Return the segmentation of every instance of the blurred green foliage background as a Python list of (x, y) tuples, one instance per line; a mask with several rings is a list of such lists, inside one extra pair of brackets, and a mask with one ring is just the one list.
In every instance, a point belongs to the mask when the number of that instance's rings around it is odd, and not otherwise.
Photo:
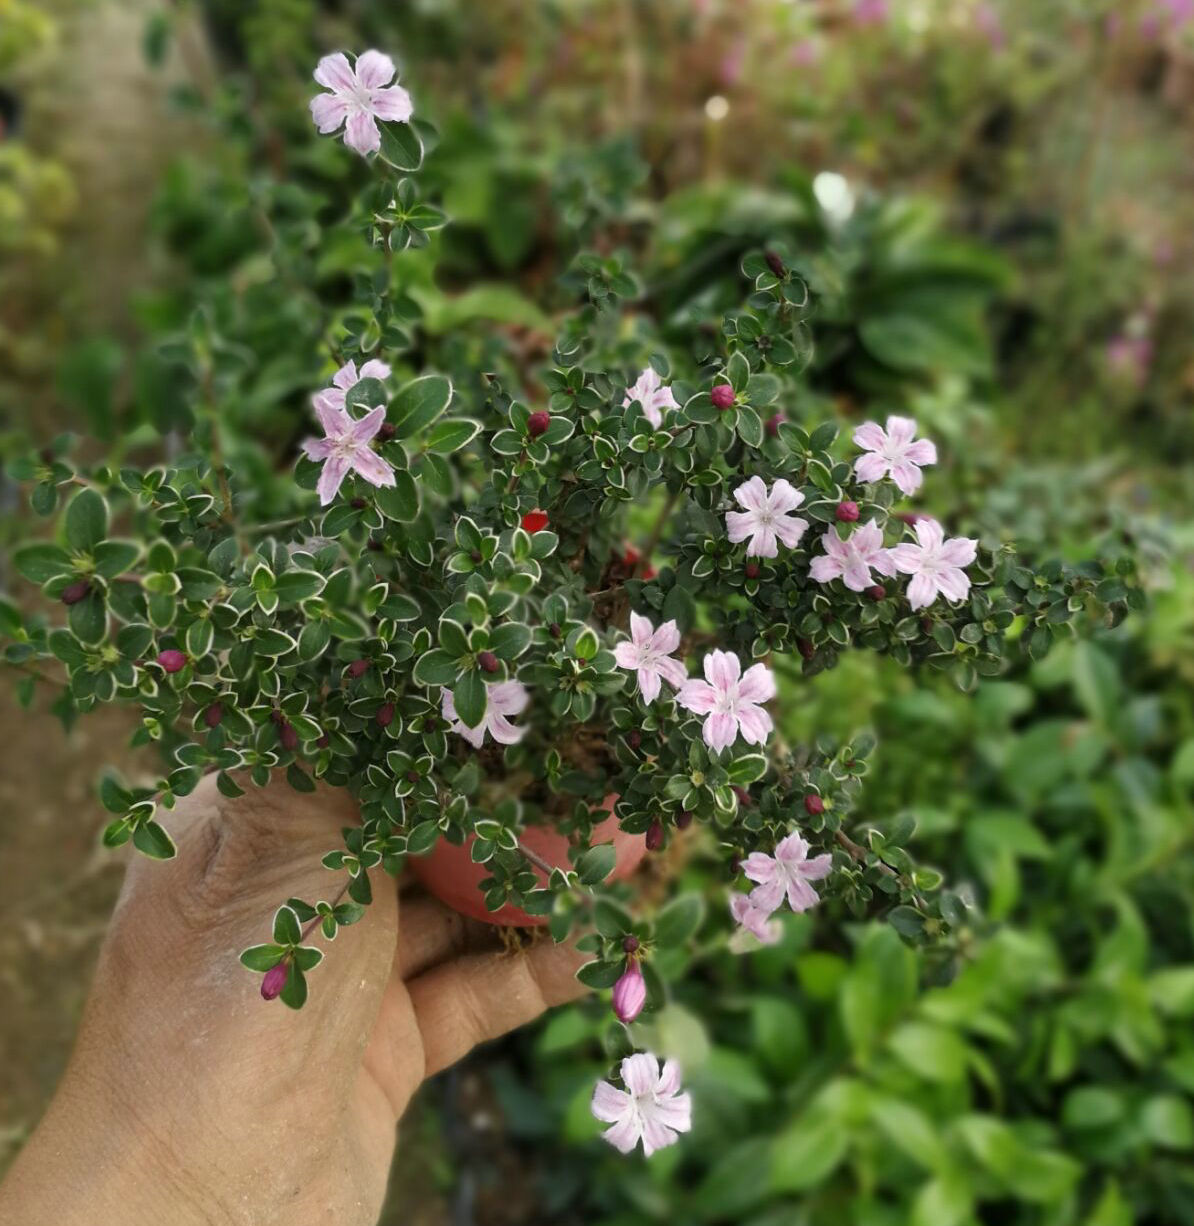
[[(650, 1161), (620, 1159), (597, 1140), (587, 1094), (607, 1065), (608, 1007), (593, 1000), (485, 1052), (428, 1086), (402, 1137), (388, 1222), (629, 1226), (652, 1223), (1089, 1226), (1194, 1222), (1194, 486), (1191, 134), (1194, 130), (1194, 8), (1179, 0), (789, 0), (417, 0), (398, 6), (354, 0), (0, 1), (0, 447), (12, 455), (69, 427), (99, 455), (152, 454), (204, 429), (186, 407), (197, 347), (234, 355), (215, 396), (234, 464), (254, 474), (266, 514), (302, 433), (329, 316), (352, 327), (351, 280), (380, 258), (340, 219), (365, 170), (309, 125), (310, 69), (322, 51), (383, 46), (442, 135), (423, 180), (454, 220), (407, 266), (423, 352), (444, 367), (486, 370), (541, 361), (563, 298), (555, 276), (584, 238), (634, 249), (645, 284), (638, 325), (679, 352), (701, 345), (701, 324), (740, 300), (743, 251), (782, 241), (815, 295), (802, 414), (854, 423), (894, 408), (912, 412), (949, 457), (927, 488), (981, 531), (1075, 556), (1110, 523), (1127, 524), (1149, 575), (1151, 607), (1119, 628), (968, 693), (861, 656), (808, 681), (789, 665), (780, 720), (791, 743), (873, 728), (880, 740), (860, 815), (881, 831), (916, 823), (915, 850), (970, 899), (972, 923), (947, 958), (923, 959), (889, 928), (790, 916), (782, 945), (742, 959), (723, 951), (725, 872), (697, 839), (674, 850), (672, 868), (708, 900), (707, 948), (669, 955), (690, 964), (672, 1002), (637, 1025), (643, 1042), (680, 1053), (697, 1103), (693, 1136)], [(19, 1006), (1, 1034), (15, 1061), (37, 1058), (32, 1082), (16, 1082), (2, 1138), (18, 1145), (53, 1086), (79, 997), (27, 986), (79, 954), (41, 947), (16, 923), (0, 949)], [(31, 840), (7, 832), (9, 914), (56, 887)], [(65, 901), (58, 920), (104, 914), (103, 892)], [(49, 780), (38, 800), (51, 810), (65, 802)]]

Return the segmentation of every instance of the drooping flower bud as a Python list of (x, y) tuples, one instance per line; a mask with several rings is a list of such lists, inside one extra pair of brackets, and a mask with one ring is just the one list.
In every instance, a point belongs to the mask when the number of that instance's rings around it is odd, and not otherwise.
[(728, 384), (719, 384), (714, 386), (711, 392), (711, 401), (714, 407), (723, 411), (733, 406), (735, 399), (735, 393), (733, 387)]
[(330, 738), (326, 733), (317, 738), (315, 743), (318, 748), (327, 748), (330, 744)]
[(527, 423), (527, 432), (530, 437), (535, 438), (539, 437), (546, 433), (550, 425), (550, 416), (548, 412), (540, 410), (532, 413), (529, 417)]
[(651, 851), (658, 851), (664, 846), (664, 830), (661, 822), (657, 818), (651, 822), (646, 833), (645, 842), (647, 849)]
[(625, 970), (614, 985), (612, 997), (613, 1010), (618, 1019), (625, 1024), (633, 1022), (641, 1012), (646, 1000), (646, 984), (638, 961), (632, 958), (628, 958)]
[(765, 423), (765, 429), (768, 436), (777, 438), (780, 425), (786, 421), (785, 417), (782, 413), (778, 413), (767, 419)]
[(266, 972), (263, 978), (260, 988), (261, 996), (268, 1001), (277, 998), (285, 986), (289, 973), (289, 959), (284, 959)]
[(61, 603), (69, 607), (85, 599), (91, 589), (90, 581), (86, 579), (81, 579), (64, 588), (60, 597)]
[(523, 515), (521, 521), (521, 525), (526, 532), (533, 534), (547, 527), (550, 518), (545, 512), (539, 509), (535, 509)]
[(642, 733), (636, 728), (630, 730), (627, 734), (626, 739), (628, 746), (633, 750), (639, 749), (642, 743)]
[(777, 277), (781, 278), (786, 275), (786, 268), (778, 254), (772, 251), (765, 251), (764, 257), (767, 264), (772, 273)]
[(822, 814), (825, 808), (823, 799), (817, 793), (809, 793), (804, 796), (803, 801), (804, 807), (807, 813), (811, 816), (816, 816)]
[(500, 668), (500, 663), (497, 656), (491, 651), (486, 650), (478, 653), (477, 660), (480, 667), (484, 672), (492, 674), (498, 672)]
[(375, 722), (382, 727), (388, 727), (393, 721), (395, 713), (395, 707), (393, 703), (388, 702), (379, 707), (375, 715)]
[(348, 675), (353, 678), (359, 678), (369, 669), (371, 661), (364, 658), (353, 660), (347, 667)]
[(740, 805), (745, 808), (753, 807), (753, 801), (748, 790), (738, 785), (731, 785), (731, 789), (734, 793)]
[(384, 422), (379, 428), (375, 437), (379, 442), (386, 442), (392, 440), (396, 434), (396, 427), (388, 422)]
[(799, 638), (797, 641), (797, 646), (799, 653), (803, 659), (808, 660), (812, 658), (816, 654), (814, 644), (808, 638)]
[(292, 752), (297, 751), (299, 744), (299, 737), (297, 731), (289, 721), (283, 718), (279, 721), (278, 730), (279, 740), (285, 750)]
[(691, 811), (683, 810), (677, 816), (675, 820), (675, 824), (678, 830), (685, 830), (691, 826), (694, 819), (694, 816)]
[(222, 704), (218, 702), (214, 702), (207, 707), (204, 713), (203, 719), (206, 726), (211, 729), (219, 726), (223, 719), (224, 711)]
[(185, 653), (176, 649), (165, 649), (157, 657), (157, 663), (167, 673), (172, 674), (180, 671), (187, 665), (187, 657)]
[(870, 586), (866, 590), (866, 595), (873, 601), (877, 602), (886, 598), (886, 590), (884, 586), (880, 584), (875, 584)]
[(842, 501), (837, 506), (835, 510), (835, 518), (840, 522), (850, 523), (855, 522), (859, 519), (860, 510), (857, 502), (851, 501)]

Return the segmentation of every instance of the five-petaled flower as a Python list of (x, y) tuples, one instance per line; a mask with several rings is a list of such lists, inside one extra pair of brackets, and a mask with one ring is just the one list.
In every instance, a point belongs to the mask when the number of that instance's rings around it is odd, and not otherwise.
[(680, 408), (670, 387), (663, 385), (661, 377), (651, 366), (644, 368), (633, 385), (626, 390), (623, 407), (629, 407), (634, 401), (638, 401), (645, 416), (654, 428), (658, 429), (662, 423), (663, 411)]
[(370, 443), (384, 424), (385, 406), (376, 406), (360, 419), (353, 419), (343, 406), (347, 388), (357, 381), (354, 370), (349, 381), (350, 363), (335, 375), (338, 385), (314, 396), (315, 411), (326, 436), (322, 439), (308, 438), (301, 444), (309, 459), (325, 463), (316, 488), (322, 505), (331, 504), (350, 469), (375, 486), (394, 486), (395, 480), (392, 467), (372, 450)]
[(332, 386), (314, 394), (311, 401), (317, 412), (324, 408), (339, 410), (345, 410), (347, 393), (362, 379), (384, 380), (389, 377), (391, 370), (388, 364), (377, 359), (371, 359), (363, 364), (359, 372), (354, 362), (350, 360), (341, 367), (332, 378)]
[(755, 664), (742, 675), (739, 658), (732, 653), (714, 650), (705, 657), (703, 665), (706, 680), (692, 679), (684, 683), (677, 695), (678, 703), (695, 714), (706, 716), (703, 727), (703, 740), (714, 750), (726, 749), (733, 744), (739, 732), (748, 744), (762, 745), (773, 728), (771, 716), (759, 705), (772, 699), (777, 692), (772, 672), (763, 664)]
[(674, 688), (679, 689), (687, 681), (687, 672), (682, 662), (671, 657), (680, 645), (681, 635), (675, 620), (666, 621), (656, 629), (648, 618), (632, 612), (630, 616), (631, 639), (617, 644), (614, 653), (618, 665), (624, 669), (636, 671), (638, 687), (644, 701), (649, 704), (660, 694), (661, 680), (665, 680)]
[(317, 95), (309, 104), (313, 119), (322, 134), (334, 133), (343, 123), (345, 144), (361, 155), (378, 151), (381, 142), (376, 120), (408, 122), (413, 111), (409, 93), (399, 85), (388, 85), (395, 76), (395, 67), (390, 57), (374, 49), (358, 56), (354, 68), (342, 52), (322, 57), (314, 72), (314, 80), (332, 92)]
[(778, 942), (782, 935), (782, 929), (778, 921), (770, 918), (771, 913), (755, 905), (747, 894), (735, 892), (730, 895), (730, 913), (742, 930), (764, 945), (772, 945)]
[(681, 1092), (681, 1075), (679, 1065), (673, 1060), (667, 1060), (660, 1071), (658, 1058), (650, 1052), (641, 1052), (622, 1059), (620, 1068), (624, 1091), (605, 1081), (598, 1081), (593, 1094), (590, 1110), (597, 1120), (613, 1125), (603, 1133), (604, 1139), (623, 1153), (630, 1153), (641, 1140), (646, 1157), (676, 1142), (678, 1134), (691, 1129), (691, 1098), (687, 1092)]
[(920, 544), (902, 543), (888, 551), (897, 570), (913, 576), (906, 591), (912, 610), (928, 607), (940, 595), (953, 604), (964, 600), (969, 593), (970, 581), (962, 568), (974, 562), (978, 541), (968, 538), (952, 538), (946, 541), (941, 525), (935, 520), (926, 517), (917, 520), (913, 528)]
[(810, 577), (820, 583), (826, 583), (840, 577), (847, 588), (855, 592), (863, 592), (873, 584), (871, 570), (888, 577), (895, 576), (896, 570), (889, 551), (884, 548), (882, 531), (872, 520), (860, 527), (843, 540), (834, 529), (827, 530), (821, 539), (825, 553), (814, 558), (810, 566)]
[(937, 463), (936, 445), (928, 439), (915, 439), (917, 424), (913, 419), (892, 415), (887, 418), (885, 430), (874, 422), (866, 422), (854, 431), (853, 441), (867, 453), (855, 460), (854, 471), (860, 481), (874, 483), (889, 475), (904, 495), (912, 495), (921, 486), (923, 479), (921, 466)]
[(777, 539), (789, 548), (796, 548), (808, 526), (807, 520), (789, 515), (803, 500), (803, 495), (785, 479), (775, 480), (769, 492), (762, 478), (755, 475), (734, 490), (733, 497), (745, 510), (727, 512), (725, 516), (729, 539), (733, 544), (748, 539), (747, 556), (778, 557)]
[(481, 722), (474, 728), (470, 728), (459, 718), (450, 688), (442, 691), (442, 715), (449, 721), (452, 730), (460, 735), (476, 748), (481, 749), (487, 732), (500, 744), (516, 744), (525, 735), (526, 729), (512, 724), (508, 717), (520, 714), (530, 701), (528, 691), (521, 683), (512, 680), (503, 682), (486, 684), (487, 706)]
[(792, 910), (802, 912), (818, 904), (820, 898), (809, 882), (824, 878), (830, 871), (833, 856), (827, 853), (809, 858), (809, 844), (797, 831), (780, 841), (772, 855), (755, 851), (743, 862), (743, 871), (748, 878), (757, 883), (749, 896), (750, 904), (768, 915), (779, 907), (785, 895)]

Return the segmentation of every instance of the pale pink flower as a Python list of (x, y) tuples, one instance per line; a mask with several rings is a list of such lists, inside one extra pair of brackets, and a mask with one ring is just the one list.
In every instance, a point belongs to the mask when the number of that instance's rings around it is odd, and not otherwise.
[(375, 359), (364, 362), (359, 373), (354, 362), (350, 360), (341, 367), (332, 378), (333, 386), (322, 390), (314, 394), (311, 401), (317, 412), (324, 407), (343, 411), (346, 407), (346, 395), (360, 379), (368, 378), (382, 380), (389, 377), (391, 369), (385, 362)]
[(940, 595), (953, 604), (967, 598), (971, 582), (962, 568), (974, 562), (978, 541), (968, 538), (945, 539), (941, 525), (931, 518), (922, 517), (912, 526), (920, 544), (902, 543), (889, 550), (890, 557), (899, 571), (913, 576), (908, 588), (909, 602), (913, 611), (928, 606)]
[(683, 662), (670, 657), (680, 645), (681, 635), (674, 620), (669, 620), (655, 629), (648, 618), (632, 612), (630, 616), (631, 639), (617, 644), (614, 653), (616, 661), (621, 668), (636, 671), (638, 687), (644, 701), (649, 704), (659, 695), (662, 679), (678, 690), (688, 678)]
[(725, 517), (730, 543), (739, 543), (750, 537), (746, 552), (747, 556), (778, 557), (777, 539), (789, 548), (796, 548), (808, 526), (807, 520), (789, 515), (803, 500), (803, 495), (785, 479), (775, 480), (769, 492), (762, 478), (755, 475), (734, 490), (733, 497), (744, 510), (727, 512)]
[(754, 851), (742, 865), (744, 874), (757, 884), (748, 897), (754, 907), (768, 915), (781, 905), (785, 895), (792, 911), (800, 913), (818, 904), (820, 898), (809, 882), (822, 879), (831, 871), (832, 856), (826, 853), (809, 858), (809, 843), (797, 832), (792, 832), (777, 845), (773, 855)]
[(597, 1120), (613, 1125), (603, 1133), (604, 1139), (623, 1153), (630, 1153), (641, 1140), (646, 1157), (676, 1142), (679, 1134), (691, 1130), (691, 1098), (687, 1092), (681, 1092), (681, 1071), (676, 1061), (668, 1059), (660, 1070), (658, 1058), (653, 1053), (641, 1052), (622, 1059), (620, 1068), (624, 1091), (605, 1081), (598, 1081), (591, 1102), (591, 1112)]
[(477, 749), (481, 749), (487, 732), (499, 743), (508, 745), (518, 743), (525, 734), (526, 729), (512, 724), (507, 717), (520, 714), (528, 704), (530, 694), (522, 684), (513, 680), (496, 683), (486, 683), (487, 701), (485, 714), (476, 728), (470, 728), (459, 718), (450, 688), (443, 688), (441, 713), (450, 724), (452, 729)]
[(854, 22), (860, 26), (866, 26), (883, 24), (888, 19), (889, 13), (888, 0), (856, 0), (852, 14)]
[(770, 918), (770, 912), (756, 906), (747, 894), (735, 892), (731, 894), (729, 903), (731, 915), (740, 926), (741, 931), (753, 937), (763, 945), (774, 945), (782, 938), (782, 928), (778, 921)]
[(646, 983), (639, 962), (635, 959), (629, 958), (624, 971), (615, 984), (612, 993), (612, 1004), (613, 1010), (618, 1019), (625, 1024), (633, 1022), (645, 1005), (647, 993)]
[(413, 111), (409, 93), (399, 85), (388, 86), (395, 75), (395, 67), (390, 57), (375, 50), (369, 50), (358, 57), (354, 68), (342, 52), (322, 57), (314, 72), (314, 80), (332, 92), (317, 95), (308, 105), (319, 132), (331, 134), (344, 125), (344, 143), (362, 156), (380, 149), (380, 133), (375, 120), (408, 122)]
[(821, 537), (825, 554), (815, 557), (810, 566), (810, 577), (820, 583), (826, 583), (840, 577), (847, 588), (855, 592), (862, 592), (874, 583), (870, 570), (889, 577), (897, 573), (888, 550), (883, 547), (883, 534), (877, 524), (871, 521), (859, 527), (844, 540), (831, 528)]
[(695, 714), (706, 716), (703, 727), (703, 739), (713, 750), (722, 750), (732, 745), (739, 733), (748, 744), (763, 745), (772, 730), (772, 719), (760, 704), (774, 698), (777, 689), (771, 672), (764, 664), (755, 664), (742, 675), (740, 661), (733, 653), (715, 650), (705, 657), (703, 665), (706, 680), (694, 679), (686, 681), (677, 694), (679, 704)]
[(853, 438), (855, 443), (869, 453), (856, 459), (854, 469), (856, 477), (863, 482), (873, 483), (889, 475), (904, 495), (914, 494), (923, 482), (920, 466), (937, 463), (937, 451), (934, 443), (926, 439), (914, 440), (918, 424), (912, 419), (893, 415), (888, 417), (885, 431), (874, 422), (866, 422), (854, 431)]
[[(360, 419), (353, 419), (344, 407), (345, 387), (339, 386), (317, 394), (313, 399), (316, 414), (326, 435), (324, 439), (307, 438), (302, 445), (307, 456), (314, 461), (323, 461), (324, 466), (317, 485), (321, 506), (332, 502), (349, 471), (353, 471), (375, 486), (394, 486), (395, 480), (392, 467), (372, 450), (370, 443), (385, 422), (385, 406), (376, 406)], [(340, 380), (352, 363), (337, 372), (336, 380)]]
[(818, 63), (822, 56), (822, 46), (814, 37), (807, 37), (798, 41), (791, 46), (788, 53), (788, 64), (797, 67), (810, 67)]
[(663, 385), (661, 376), (649, 365), (640, 374), (634, 384), (626, 390), (622, 407), (629, 407), (636, 399), (641, 406), (644, 415), (654, 428), (658, 429), (662, 423), (663, 411), (680, 408), (670, 387)]

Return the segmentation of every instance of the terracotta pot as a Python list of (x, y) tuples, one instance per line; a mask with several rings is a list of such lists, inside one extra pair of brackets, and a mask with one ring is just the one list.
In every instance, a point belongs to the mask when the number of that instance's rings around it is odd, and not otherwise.
[[(473, 862), (470, 853), (473, 837), (455, 846), (442, 838), (428, 855), (410, 857), (408, 864), (411, 871), (432, 895), (463, 915), (495, 925), (544, 926), (549, 917), (529, 915), (520, 908), (507, 904), (494, 912), (486, 910), (479, 882), (492, 875), (487, 865)], [(646, 852), (644, 836), (624, 833), (612, 814), (594, 828), (593, 844), (613, 841), (617, 860), (611, 879), (623, 879), (636, 869)], [(528, 827), (520, 836), (522, 843), (553, 866), (568, 866), (569, 839), (549, 827)], [(611, 811), (617, 796), (606, 797), (602, 807)], [(536, 868), (540, 881), (546, 884), (546, 874)]]

